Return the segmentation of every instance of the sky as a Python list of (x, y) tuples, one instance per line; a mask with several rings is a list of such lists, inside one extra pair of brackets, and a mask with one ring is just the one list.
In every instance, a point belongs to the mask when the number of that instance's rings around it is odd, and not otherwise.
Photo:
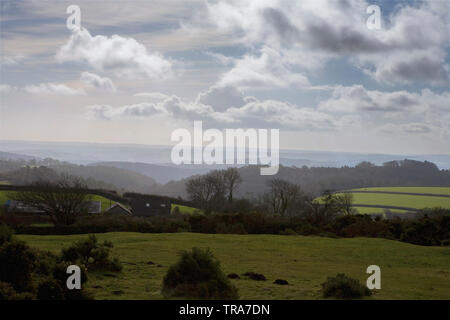
[[(229, 0), (70, 1), (42, 0), (1, 0), (0, 28), (0, 140), (65, 141), (170, 145), (171, 132), (179, 128), (192, 128), (194, 120), (203, 121), (203, 128), (259, 128), (280, 130), (280, 148), (287, 149), (406, 154), (450, 154), (450, 0), (411, 1), (315, 0)], [(66, 22), (70, 15), (66, 11), (70, 5), (79, 5), (81, 27), (70, 30)], [(380, 28), (369, 28), (367, 22), (374, 13), (366, 10), (371, 4), (380, 7)]]

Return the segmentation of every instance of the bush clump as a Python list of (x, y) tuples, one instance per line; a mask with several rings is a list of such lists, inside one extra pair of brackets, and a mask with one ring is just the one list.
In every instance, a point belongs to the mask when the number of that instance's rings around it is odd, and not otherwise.
[(4, 282), (0, 282), (0, 301), (11, 300), (30, 300), (33, 298), (32, 294), (28, 293), (17, 293), (14, 289), (11, 284)]
[[(118, 260), (109, 260), (109, 250), (113, 245), (108, 242), (98, 245), (95, 237), (79, 243), (80, 252), (67, 249), (64, 254), (57, 255), (50, 252), (30, 248), (25, 242), (18, 240), (14, 237), (10, 236), (10, 232), (2, 232), (7, 229), (1, 228), (2, 235), (8, 235), (7, 237), (3, 237), (4, 241), (0, 247), (0, 300), (30, 300), (34, 299), (43, 300), (82, 300), (91, 299), (91, 297), (84, 289), (84, 285), (87, 281), (87, 272), (84, 264), (80, 264), (76, 261), (85, 261), (77, 255), (73, 261), (66, 260), (73, 253), (87, 252), (87, 264), (94, 267), (105, 266), (116, 271), (120, 266)], [(81, 270), (81, 289), (69, 290), (67, 286), (67, 267), (73, 264), (78, 264)]]
[(205, 250), (197, 248), (193, 248), (191, 252), (183, 251), (178, 262), (170, 267), (166, 275), (163, 280), (163, 285), (162, 292), (165, 297), (184, 297), (206, 299), (237, 299), (239, 298), (237, 289), (230, 281), (222, 271), (220, 267), (220, 262), (217, 260), (209, 249)]
[(13, 230), (6, 225), (2, 224), (0, 224), (0, 246), (4, 244), (3, 243), (11, 241), (13, 234)]
[(0, 281), (7, 282), (18, 292), (32, 291), (33, 287), (32, 278), (32, 273), (35, 268), (36, 255), (26, 243), (18, 240), (12, 240), (14, 241), (5, 242), (0, 248)]
[(340, 299), (352, 299), (361, 298), (365, 296), (370, 296), (372, 293), (367, 287), (361, 284), (358, 280), (351, 278), (344, 274), (338, 274), (334, 277), (328, 277), (326, 281), (322, 285), (322, 293), (324, 298), (333, 297)]
[(106, 241), (100, 244), (95, 236), (91, 234), (87, 240), (76, 242), (72, 246), (62, 250), (62, 260), (76, 264), (85, 266), (89, 270), (116, 271), (122, 271), (122, 266), (117, 258), (110, 259), (110, 252), (113, 246), (111, 242)]

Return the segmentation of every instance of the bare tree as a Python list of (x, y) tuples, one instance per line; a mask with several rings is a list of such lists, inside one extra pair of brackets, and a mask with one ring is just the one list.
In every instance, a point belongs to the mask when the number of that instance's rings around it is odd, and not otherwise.
[(338, 216), (344, 214), (353, 214), (354, 210), (352, 206), (353, 204), (353, 195), (349, 193), (339, 194), (334, 193), (330, 191), (325, 191), (320, 200), (316, 200), (311, 202), (307, 211), (307, 217), (312, 224), (320, 226), (325, 225), (331, 222)]
[(265, 199), (271, 208), (272, 212), (279, 215), (283, 216), (287, 214), (292, 214), (296, 211), (301, 209), (297, 206), (301, 206), (300, 202), (303, 197), (300, 187), (297, 185), (281, 179), (274, 179), (269, 181), (269, 192), (265, 194)]
[(233, 203), (233, 196), (234, 190), (238, 188), (239, 184), (242, 183), (242, 179), (237, 169), (235, 168), (229, 168), (223, 172), (225, 186), (227, 194), (227, 199), (229, 203)]
[(26, 191), (14, 192), (8, 193), (11, 199), (37, 209), (46, 213), (50, 216), (55, 224), (69, 225), (75, 223), (79, 216), (87, 213), (89, 204), (88, 202), (91, 198), (86, 187), (81, 178), (66, 176), (61, 176), (60, 180), (56, 182), (51, 182), (43, 181), (35, 183)]
[(353, 200), (354, 198), (352, 193), (347, 192), (345, 193), (335, 195), (337, 204), (338, 211), (342, 213), (347, 215), (355, 213), (355, 209), (353, 207)]
[(207, 213), (209, 213), (214, 210), (218, 210), (224, 205), (225, 199), (225, 184), (224, 175), (222, 171), (215, 170), (205, 175), (193, 178), (188, 181), (186, 186), (186, 190), (190, 199), (195, 203), (202, 209)]

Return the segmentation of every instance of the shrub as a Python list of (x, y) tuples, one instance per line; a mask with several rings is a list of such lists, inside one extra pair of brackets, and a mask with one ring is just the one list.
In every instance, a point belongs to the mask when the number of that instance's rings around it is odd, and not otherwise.
[[(57, 294), (57, 292), (51, 290), (57, 290), (58, 286), (62, 289), (62, 299), (69, 300), (88, 300), (92, 298), (83, 288), (88, 279), (86, 269), (82, 266), (80, 266), (81, 272), (81, 285), (82, 289), (80, 290), (77, 289), (69, 290), (66, 283), (68, 275), (66, 272), (68, 266), (71, 264), (67, 262), (60, 262), (55, 265), (52, 273), (52, 277), (51, 281), (45, 284), (45, 290), (47, 290), (42, 293), (53, 294)], [(45, 299), (49, 299), (49, 296), (41, 296)]]
[(106, 241), (100, 245), (95, 235), (91, 235), (87, 240), (77, 242), (71, 246), (62, 250), (62, 260), (76, 264), (84, 265), (88, 270), (121, 271), (122, 267), (118, 259), (110, 259), (110, 252), (113, 245), (111, 242)]
[(286, 230), (280, 231), (280, 233), (278, 234), (283, 235), (298, 235), (297, 232), (296, 233), (293, 229), (289, 228), (284, 229)]
[(31, 300), (32, 298), (32, 294), (28, 293), (17, 293), (11, 285), (11, 284), (4, 282), (0, 282), (0, 301), (9, 300)]
[(369, 296), (373, 293), (365, 286), (361, 284), (358, 280), (351, 278), (344, 274), (338, 274), (334, 277), (328, 277), (326, 281), (322, 285), (322, 293), (324, 298), (333, 297), (340, 299), (349, 299), (360, 298), (365, 296)]
[(0, 282), (0, 300), (15, 300), (16, 292), (12, 286), (11, 285), (11, 284), (4, 282)]
[(11, 241), (13, 234), (13, 230), (6, 225), (2, 224), (0, 224), (0, 246), (4, 244), (3, 243)]
[(441, 243), (442, 246), (450, 246), (450, 239), (444, 239), (446, 240), (442, 240)]
[(37, 299), (40, 300), (60, 300), (64, 299), (64, 292), (59, 283), (54, 279), (48, 279), (39, 284), (37, 294)]
[(215, 258), (210, 250), (204, 250), (197, 248), (193, 248), (191, 252), (186, 251), (182, 252), (179, 260), (176, 264), (171, 266), (163, 280), (163, 286), (162, 293), (167, 297), (185, 297), (207, 299), (238, 299), (238, 294), (237, 289), (230, 281), (221, 270), (219, 261)]
[(32, 281), (31, 274), (34, 270), (36, 257), (34, 252), (22, 241), (13, 240), (5, 243), (0, 247), (0, 281), (10, 283), (16, 292), (22, 292), (32, 290)]

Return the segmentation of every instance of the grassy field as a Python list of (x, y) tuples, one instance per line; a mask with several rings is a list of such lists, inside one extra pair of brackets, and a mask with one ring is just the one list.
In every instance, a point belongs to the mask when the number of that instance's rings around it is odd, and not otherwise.
[(446, 208), (450, 208), (450, 197), (448, 198), (428, 196), (399, 195), (397, 194), (386, 194), (364, 193), (353, 193), (355, 204), (375, 205), (396, 206), (406, 207), (419, 209), (423, 208), (440, 207)]
[[(374, 213), (380, 214), (384, 214), (385, 210), (386, 209), (380, 208), (375, 208), (361, 207), (355, 206), (354, 209), (355, 209), (361, 214), (376, 214)], [(409, 212), (405, 210), (389, 209), (390, 212), (397, 213), (402, 213), (406, 214)]]
[[(417, 209), (430, 208), (437, 207), (450, 208), (450, 198), (432, 196), (433, 194), (446, 195), (450, 195), (450, 187), (375, 187), (373, 188), (366, 188), (354, 189), (350, 191), (398, 192), (405, 193), (421, 193), (427, 195), (390, 194), (370, 193), (353, 193), (353, 203), (357, 204), (391, 206), (405, 207)], [(355, 206), (359, 213), (365, 214), (372, 213), (383, 213), (385, 209), (381, 208), (368, 208)], [(394, 209), (390, 212), (403, 213), (408, 212), (403, 210), (396, 210)]]
[(171, 207), (172, 213), (176, 206), (177, 207), (178, 207), (181, 214), (194, 214), (196, 212), (201, 212), (197, 209), (192, 207), (181, 205), (176, 204), (172, 204)]
[[(336, 239), (316, 237), (266, 235), (211, 235), (186, 233), (164, 234), (112, 233), (96, 235), (101, 240), (111, 240), (114, 244), (113, 254), (119, 258), (124, 267), (123, 272), (114, 274), (109, 272), (91, 274), (87, 288), (98, 299), (162, 299), (160, 292), (162, 280), (170, 265), (176, 261), (179, 250), (188, 250), (195, 246), (204, 248), (209, 247), (221, 262), (224, 272), (241, 274), (250, 271), (264, 274), (268, 281), (255, 281), (243, 278), (231, 281), (238, 287), (241, 299), (320, 299), (320, 285), (327, 277), (343, 272), (365, 283), (368, 276), (365, 272), (368, 265), (376, 264), (381, 268), (381, 290), (377, 291), (371, 299), (450, 299), (450, 249), (445, 247), (424, 247), (383, 239), (356, 238), (352, 239)], [(41, 236), (22, 235), (17, 236), (32, 246), (57, 252), (74, 241), (87, 238), (87, 235), (55, 236)], [(280, 286), (272, 283), (277, 279), (289, 280), (289, 286)]]
[(380, 191), (392, 192), (415, 193), (438, 194), (446, 195), (450, 195), (450, 187), (376, 187), (372, 188), (366, 188), (354, 189), (352, 190), (359, 191)]
[[(102, 211), (104, 211), (110, 208), (110, 204), (112, 205), (116, 203), (116, 202), (101, 196), (96, 195), (92, 195), (92, 201), (101, 201), (102, 205)], [(4, 205), (9, 198), (7, 195), (7, 194), (12, 191), (7, 191), (1, 190), (0, 193), (0, 205)]]

